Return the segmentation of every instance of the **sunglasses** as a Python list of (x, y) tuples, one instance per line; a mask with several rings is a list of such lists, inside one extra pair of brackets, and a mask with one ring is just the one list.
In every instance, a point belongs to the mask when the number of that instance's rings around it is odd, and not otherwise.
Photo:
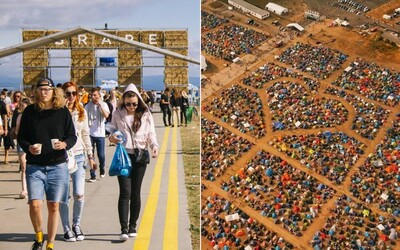
[(130, 106), (134, 107), (137, 107), (138, 105), (138, 103), (125, 103), (126, 108), (127, 107), (132, 107)]
[(65, 92), (66, 97), (76, 96), (77, 92), (75, 91), (71, 91), (73, 92)]

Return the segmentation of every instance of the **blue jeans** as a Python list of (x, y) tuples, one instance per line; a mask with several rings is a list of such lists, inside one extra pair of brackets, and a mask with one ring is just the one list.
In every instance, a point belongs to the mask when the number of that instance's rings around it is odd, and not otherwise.
[(61, 163), (56, 165), (52, 166), (27, 165), (26, 172), (26, 176), (28, 193), (29, 201), (34, 200), (44, 200), (45, 193), (47, 201), (58, 202), (68, 202), (68, 190), (69, 186), (68, 175), (68, 170), (67, 163)]
[[(105, 137), (96, 137), (90, 136), (93, 149), (93, 154), (94, 156), (94, 151), (96, 147), (97, 155), (99, 160), (99, 164), (100, 172), (101, 175), (105, 173)], [(90, 170), (90, 173), (91, 177), (96, 177), (96, 173), (95, 170)]]
[[(80, 222), (83, 210), (84, 204), (84, 199), (85, 177), (85, 158), (84, 154), (75, 155), (76, 162), (78, 167), (74, 173), (70, 174), (72, 179), (74, 204), (73, 205), (73, 225), (80, 225)], [(71, 229), (69, 222), (69, 203), (60, 203), (60, 215), (64, 231), (65, 233)]]

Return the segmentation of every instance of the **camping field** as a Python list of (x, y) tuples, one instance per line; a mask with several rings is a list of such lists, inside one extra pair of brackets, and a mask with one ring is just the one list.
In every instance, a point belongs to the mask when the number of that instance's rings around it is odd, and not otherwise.
[[(202, 22), (202, 52), (211, 66), (201, 74), (208, 76), (202, 83), (202, 249), (215, 249), (215, 245), (232, 249), (275, 249), (275, 247), (301, 249), (348, 249), (359, 246), (374, 246), (378, 249), (398, 249), (400, 245), (397, 235), (400, 231), (400, 190), (399, 186), (400, 128), (400, 48), (387, 37), (384, 28), (371, 29), (372, 25), (367, 29), (335, 26), (330, 18), (317, 22), (305, 21), (305, 32), (287, 29), (284, 25), (292, 21), (290, 16), (282, 18), (273, 16), (263, 21), (257, 20), (258, 25), (248, 25), (247, 20), (252, 17), (236, 11), (227, 11), (226, 2), (205, 1), (202, 5), (203, 10), (214, 15)], [(249, 54), (236, 52), (240, 60), (236, 64), (219, 57), (218, 51), (234, 50), (233, 46), (222, 46), (207, 39), (224, 30), (231, 35), (234, 31), (229, 26), (242, 26), (264, 34), (268, 38), (253, 48), (251, 44), (262, 36), (258, 33), (249, 33), (250, 43), (239, 45), (252, 47)], [(279, 20), (280, 26), (270, 24), (275, 19)], [(283, 41), (283, 47), (275, 46), (278, 41)], [(225, 17), (229, 22), (218, 22)]]

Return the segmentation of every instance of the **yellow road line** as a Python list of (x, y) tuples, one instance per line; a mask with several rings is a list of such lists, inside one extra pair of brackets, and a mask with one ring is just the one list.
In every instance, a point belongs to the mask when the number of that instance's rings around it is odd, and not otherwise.
[(138, 231), (138, 235), (133, 246), (133, 250), (147, 250), (149, 246), (152, 232), (153, 224), (157, 207), (159, 195), (161, 181), (161, 177), (163, 169), (166, 153), (170, 128), (168, 126), (165, 131), (162, 144), (157, 161), (155, 167), (154, 174), (149, 193), (148, 197), (144, 211)]
[(166, 219), (164, 231), (164, 236), (163, 249), (165, 250), (178, 249), (178, 222), (179, 210), (178, 189), (178, 185), (177, 156), (177, 128), (175, 127), (172, 134), (172, 141), (169, 171), (168, 182), (168, 193), (166, 215)]

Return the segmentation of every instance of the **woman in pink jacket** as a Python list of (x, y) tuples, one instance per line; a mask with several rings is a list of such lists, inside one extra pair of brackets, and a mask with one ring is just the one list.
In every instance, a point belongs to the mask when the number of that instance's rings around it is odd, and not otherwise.
[[(158, 157), (159, 147), (157, 141), (153, 117), (134, 84), (129, 84), (124, 93), (117, 108), (113, 114), (111, 123), (113, 128), (121, 132), (125, 138), (123, 145), (127, 151), (132, 161), (132, 169), (130, 177), (118, 176), (120, 192), (118, 204), (118, 208), (121, 231), (120, 240), (126, 240), (130, 237), (134, 237), (137, 235), (136, 228), (141, 206), (141, 199), (140, 194), (142, 181), (148, 164), (135, 162), (134, 149), (141, 149), (147, 150), (150, 145), (152, 159)], [(119, 139), (113, 134), (109, 137), (110, 143), (118, 143)]]

